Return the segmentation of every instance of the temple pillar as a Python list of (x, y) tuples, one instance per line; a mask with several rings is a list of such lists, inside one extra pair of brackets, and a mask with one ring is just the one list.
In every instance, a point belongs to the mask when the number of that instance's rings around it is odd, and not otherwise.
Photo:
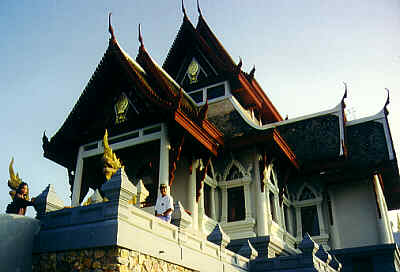
[(251, 218), (252, 218), (251, 206), (251, 202), (250, 187), (248, 183), (244, 185), (244, 189), (245, 203), (245, 219), (248, 220)]
[(228, 207), (228, 200), (227, 189), (228, 188), (224, 187), (222, 189), (222, 207), (221, 222), (223, 223), (227, 223), (228, 219), (227, 213)]
[(301, 213), (301, 209), (300, 207), (296, 207), (296, 214), (297, 230), (297, 238), (300, 239), (302, 238), (302, 228)]
[(76, 207), (80, 205), (80, 200), (79, 202), (80, 196), (82, 183), (83, 167), (83, 161), (82, 154), (84, 151), (84, 149), (82, 145), (79, 149), (77, 159), (74, 178), (73, 189), (71, 201), (71, 205), (72, 207)]
[(253, 161), (254, 165), (254, 179), (256, 190), (256, 197), (257, 225), (257, 236), (263, 236), (268, 235), (268, 231), (267, 231), (265, 218), (267, 214), (267, 212), (265, 200), (266, 200), (264, 188), (260, 187), (262, 186), (260, 178), (259, 160), (259, 156), (256, 151), (254, 153)]
[(385, 204), (382, 190), (380, 185), (380, 181), (378, 175), (375, 174), (373, 177), (374, 189), (377, 203), (379, 211), (380, 211), (380, 217), (377, 221), (378, 231), (381, 243), (392, 243), (393, 238), (392, 240), (391, 238), (392, 234), (390, 232), (391, 226), (390, 228), (390, 223), (388, 219), (387, 210), (387, 208)]
[(196, 170), (199, 164), (199, 160), (195, 158), (192, 162), (191, 171), (189, 178), (187, 195), (188, 205), (188, 209), (191, 213), (192, 221), (192, 225), (194, 229), (198, 229), (198, 204), (196, 201)]
[(205, 212), (204, 203), (204, 184), (203, 187), (200, 192), (200, 196), (198, 204), (198, 208), (199, 222), (199, 230), (202, 232), (204, 232), (205, 228), (204, 227), (204, 216)]
[[(268, 183), (264, 190), (265, 195), (266, 211), (267, 225), (269, 226), (271, 221), (272, 221), (271, 209), (270, 204), (269, 194)], [(267, 229), (268, 233), (270, 233), (270, 229), (268, 227)]]
[(327, 234), (326, 228), (325, 227), (324, 218), (322, 210), (322, 202), (321, 202), (317, 204), (317, 211), (319, 224), (320, 230), (320, 235), (324, 235)]
[[(162, 123), (161, 126), (160, 150), (160, 154), (159, 173), (159, 183), (157, 187), (158, 188), (162, 184), (168, 185), (167, 186), (167, 192), (170, 193), (169, 182), (169, 154), (170, 144), (167, 133), (167, 127), (165, 123)], [(158, 189), (158, 197), (160, 197), (161, 192)]]
[(215, 187), (211, 186), (210, 195), (210, 206), (211, 218), (214, 220), (216, 220), (216, 214), (215, 205), (216, 207), (215, 198)]

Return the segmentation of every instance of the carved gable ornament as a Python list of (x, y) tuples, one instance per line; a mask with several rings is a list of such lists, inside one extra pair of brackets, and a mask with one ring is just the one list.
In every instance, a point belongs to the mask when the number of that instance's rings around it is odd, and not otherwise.
[(124, 93), (121, 93), (121, 94), (114, 106), (115, 114), (116, 114), (115, 119), (115, 123), (118, 124), (124, 123), (127, 119), (126, 114), (127, 116), (128, 107), (129, 103), (128, 99)]
[(199, 65), (195, 59), (194, 58), (188, 67), (187, 72), (189, 79), (190, 84), (197, 83), (198, 81), (198, 77), (200, 70), (200, 69)]

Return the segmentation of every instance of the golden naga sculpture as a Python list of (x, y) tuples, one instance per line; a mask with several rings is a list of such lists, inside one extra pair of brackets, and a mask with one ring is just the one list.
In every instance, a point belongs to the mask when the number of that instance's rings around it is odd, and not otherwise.
[(105, 130), (105, 134), (103, 138), (103, 142), (104, 152), (102, 159), (103, 163), (104, 163), (103, 172), (105, 175), (107, 182), (117, 171), (117, 170), (124, 167), (118, 158), (117, 158), (115, 153), (114, 153), (109, 145), (108, 140), (108, 134), (107, 130)]
[[(11, 190), (9, 193), (12, 199), (14, 199), (14, 197), (19, 186), (22, 181), (22, 180), (17, 172), (16, 175), (13, 168), (14, 158), (12, 158), (10, 163), (9, 166), (9, 170), (10, 178), (8, 181), (8, 185)], [(27, 201), (28, 200), (29, 200), (29, 190), (25, 197)]]

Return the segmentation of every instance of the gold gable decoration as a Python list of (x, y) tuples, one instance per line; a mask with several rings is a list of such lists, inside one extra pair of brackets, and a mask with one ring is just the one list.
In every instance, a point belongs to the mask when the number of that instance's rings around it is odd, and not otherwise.
[[(12, 199), (14, 199), (14, 197), (19, 186), (22, 181), (22, 180), (17, 172), (16, 175), (13, 168), (14, 158), (12, 158), (10, 163), (9, 166), (9, 172), (10, 178), (8, 181), (8, 185), (11, 190), (9, 193)], [(28, 192), (25, 198), (27, 199), (25, 200), (29, 200), (29, 190)]]
[(198, 81), (198, 77), (200, 70), (199, 64), (193, 59), (189, 66), (188, 65), (187, 73), (189, 77), (190, 83), (190, 84), (197, 83)]
[(115, 153), (114, 153), (109, 145), (108, 140), (108, 133), (106, 128), (105, 133), (103, 139), (104, 154), (103, 155), (102, 160), (104, 164), (103, 172), (105, 175), (107, 181), (116, 173), (118, 169), (122, 168), (123, 169), (124, 167), (118, 158), (117, 158)]
[(115, 113), (116, 115), (115, 122), (116, 124), (120, 124), (128, 120), (126, 116), (129, 103), (128, 99), (124, 93), (122, 93), (114, 106)]

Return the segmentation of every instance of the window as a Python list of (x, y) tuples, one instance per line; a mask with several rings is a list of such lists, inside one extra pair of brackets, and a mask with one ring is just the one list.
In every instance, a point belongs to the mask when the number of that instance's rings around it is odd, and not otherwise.
[(205, 103), (206, 100), (210, 101), (209, 102), (214, 100), (218, 98), (222, 98), (226, 96), (228, 92), (227, 89), (227, 84), (228, 83), (224, 82), (222, 83), (218, 83), (218, 84), (191, 91), (188, 91), (188, 93), (197, 104)]
[(196, 103), (202, 103), (203, 101), (203, 91), (196, 91), (198, 92), (193, 92), (189, 94)]
[(228, 222), (243, 220), (245, 219), (245, 205), (244, 190), (242, 186), (238, 187), (232, 188), (227, 189), (228, 196)]
[(311, 236), (316, 236), (320, 235), (320, 233), (318, 217), (317, 207), (315, 206), (310, 206), (306, 207), (302, 207), (301, 210), (302, 229), (303, 237), (305, 233), (307, 233)]
[(299, 222), (296, 222), (301, 230), (301, 236), (304, 236), (306, 232), (311, 236), (322, 236), (326, 237), (327, 233), (321, 233), (321, 226), (320, 224), (324, 225), (324, 218), (322, 214), (322, 203), (323, 199), (321, 195), (315, 190), (311, 187), (307, 185), (303, 185), (303, 186), (297, 197), (298, 200), (293, 204), (299, 208), (298, 210), (299, 214), (298, 215)]
[(223, 84), (221, 84), (216, 86), (208, 88), (207, 89), (207, 99), (210, 100), (220, 97), (225, 96), (225, 85)]

